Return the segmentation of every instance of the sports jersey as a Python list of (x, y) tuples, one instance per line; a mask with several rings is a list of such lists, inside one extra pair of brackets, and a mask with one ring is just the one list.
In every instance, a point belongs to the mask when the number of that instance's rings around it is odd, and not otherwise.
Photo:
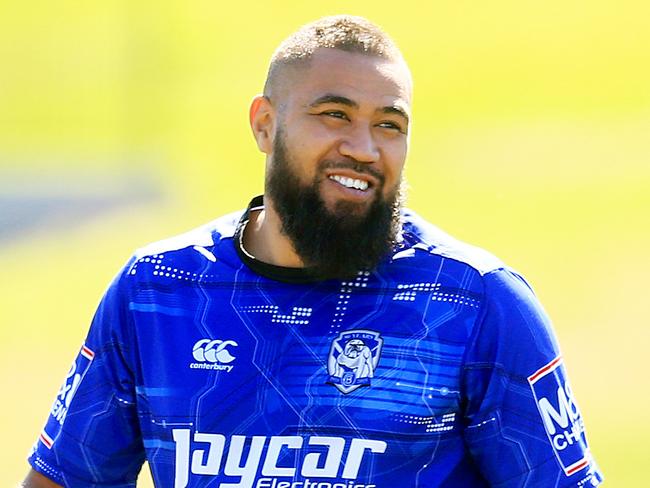
[(264, 205), (258, 196), (246, 211), (228, 215), (190, 233), (148, 246), (135, 254), (109, 287), (98, 308), (87, 337), (58, 394), (46, 424), (28, 459), (34, 468), (61, 485), (73, 487), (132, 487), (146, 458), (157, 487), (265, 488), (574, 487), (598, 485), (603, 478), (588, 450), (584, 427), (549, 320), (524, 279), (488, 253), (453, 239), (412, 212), (404, 210), (401, 240), (380, 264), (349, 279), (319, 281), (306, 269), (282, 268), (257, 261), (243, 249), (241, 235), (251, 210)]

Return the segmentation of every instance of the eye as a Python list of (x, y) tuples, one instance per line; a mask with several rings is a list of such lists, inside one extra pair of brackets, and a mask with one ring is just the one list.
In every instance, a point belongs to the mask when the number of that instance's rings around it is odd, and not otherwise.
[(345, 120), (349, 120), (348, 116), (344, 112), (336, 110), (329, 110), (331, 111), (326, 111), (321, 113), (321, 115), (323, 115), (339, 119)]
[(406, 131), (402, 129), (401, 125), (395, 122), (391, 121), (384, 121), (378, 124), (377, 125), (377, 126), (383, 128), (397, 131), (401, 133), (406, 133)]

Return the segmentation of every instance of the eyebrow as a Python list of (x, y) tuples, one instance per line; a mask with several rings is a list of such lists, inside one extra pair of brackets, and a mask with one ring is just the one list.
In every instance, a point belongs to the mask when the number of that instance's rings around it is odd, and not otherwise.
[[(344, 96), (333, 94), (326, 94), (319, 97), (311, 103), (309, 105), (310, 107), (315, 108), (321, 105), (328, 104), (338, 104), (354, 108), (360, 108), (357, 102)], [(408, 124), (410, 119), (406, 110), (398, 105), (381, 107), (378, 111), (382, 113), (397, 115), (405, 119)]]
[(405, 109), (404, 109), (397, 105), (392, 105), (394, 106), (389, 106), (383, 107), (383, 108), (379, 110), (383, 113), (390, 114), (394, 114), (402, 117), (406, 120), (407, 124), (410, 120), (408, 114)]
[(310, 107), (316, 107), (325, 104), (333, 103), (334, 104), (339, 104), (355, 108), (358, 108), (358, 104), (352, 100), (346, 97), (339, 95), (331, 94), (327, 94), (318, 98), (310, 104)]

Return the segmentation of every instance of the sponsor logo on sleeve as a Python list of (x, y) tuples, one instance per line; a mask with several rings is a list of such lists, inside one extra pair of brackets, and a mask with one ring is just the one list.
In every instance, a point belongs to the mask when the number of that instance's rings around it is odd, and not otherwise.
[(588, 449), (583, 420), (562, 366), (563, 362), (562, 357), (558, 356), (547, 364), (528, 377), (529, 382), (550, 443), (565, 474), (569, 477), (590, 465), (591, 458)]
[(233, 349), (239, 345), (234, 340), (206, 339), (201, 339), (194, 344), (192, 354), (195, 361), (189, 364), (190, 369), (199, 369), (231, 372), (234, 367), (233, 363), (236, 358), (232, 353)]
[(370, 386), (375, 371), (379, 362), (383, 341), (378, 332), (367, 330), (360, 329), (341, 332), (332, 342), (328, 358), (328, 371), (329, 375), (327, 383), (332, 384), (343, 393), (347, 394), (363, 386)]
[(64, 422), (72, 400), (79, 387), (95, 356), (94, 352), (84, 344), (81, 349), (76, 359), (71, 366), (52, 406), (50, 414), (50, 420), (39, 436), (39, 440), (50, 450), (55, 441), (61, 426)]

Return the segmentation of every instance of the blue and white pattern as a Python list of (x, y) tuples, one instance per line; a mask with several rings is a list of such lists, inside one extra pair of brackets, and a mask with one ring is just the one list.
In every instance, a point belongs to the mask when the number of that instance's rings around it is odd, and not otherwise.
[(406, 212), (401, 246), (379, 266), (350, 281), (287, 283), (257, 274), (242, 261), (233, 238), (241, 213), (229, 215), (191, 233), (149, 246), (136, 254), (110, 286), (96, 313), (75, 371), (66, 379), (60, 408), (54, 409), (29, 459), (34, 468), (61, 485), (73, 487), (133, 487), (145, 458), (149, 463), (157, 487), (327, 488), (536, 487), (595, 486), (603, 479), (588, 450), (583, 421), (572, 395), (549, 320), (525, 281), (490, 254), (452, 239), (412, 213)]

